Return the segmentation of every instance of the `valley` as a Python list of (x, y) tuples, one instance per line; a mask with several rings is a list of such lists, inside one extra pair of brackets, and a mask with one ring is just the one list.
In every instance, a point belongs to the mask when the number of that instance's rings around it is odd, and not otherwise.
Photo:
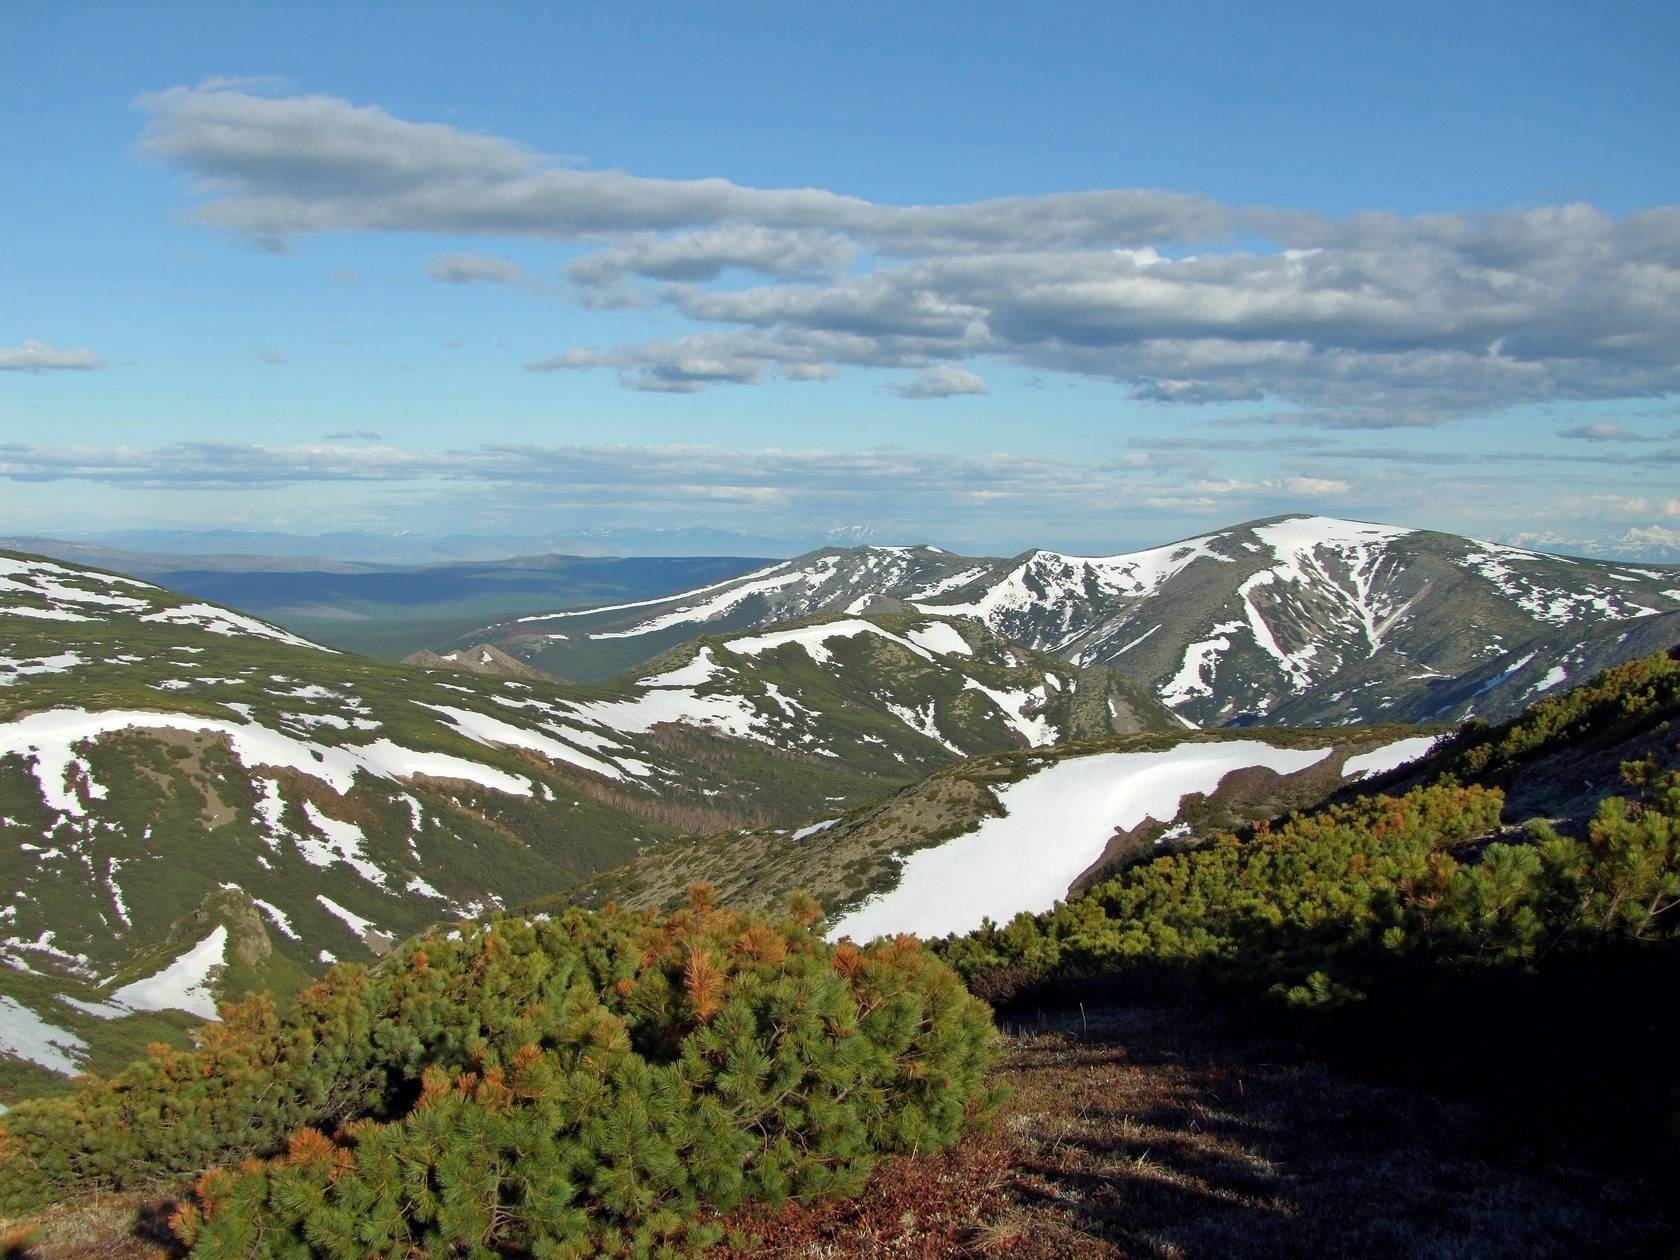
[[(1011, 1012), (1099, 994), (1090, 977), (1142, 945), (1092, 947), (1098, 912), (1129, 882), (1319, 816), (1445, 785), (1500, 793), (1493, 812), (1453, 854), (1516, 841), (1538, 825), (1580, 839), (1633, 764), (1680, 770), (1673, 667), (1647, 664), (1680, 639), (1680, 571), (1576, 561), (1359, 523), (1287, 517), (1119, 557), (977, 561), (926, 548), (864, 548), (806, 556), (674, 594), (487, 624), (398, 663), (352, 654), (233, 608), (127, 576), (21, 553), (0, 553), (0, 1105), (63, 1094), (80, 1072), (111, 1074), (155, 1044), (187, 1048), (221, 1002), (266, 990), (285, 1002), (346, 962), (380, 968), (417, 937), (595, 909), (680, 916), (699, 885), (733, 912), (772, 914), (814, 895), (824, 938), (839, 945), (909, 934), (935, 943), (976, 993)], [(1307, 994), (1341, 989), (1285, 970), (1274, 984)]]

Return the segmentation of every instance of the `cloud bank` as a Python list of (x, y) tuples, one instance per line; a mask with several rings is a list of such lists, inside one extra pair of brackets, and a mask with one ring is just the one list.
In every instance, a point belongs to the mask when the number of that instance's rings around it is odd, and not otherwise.
[[(613, 369), (627, 388), (677, 392), (778, 379), (819, 380), (847, 366), (903, 370), (896, 392), (907, 398), (946, 398), (979, 358), (1116, 382), (1139, 398), (1166, 403), (1268, 402), (1298, 421), (1343, 428), (1427, 425), (1534, 401), (1620, 399), (1680, 392), (1680, 206), (1615, 217), (1588, 204), (1406, 217), (1377, 211), (1334, 220), (1304, 209), (1228, 206), (1198, 195), (1148, 189), (1093, 190), (928, 207), (880, 204), (822, 189), (755, 189), (723, 179), (673, 180), (582, 168), (502, 138), (403, 118), (324, 95), (273, 97), (214, 83), (156, 93), (138, 102), (151, 119), (142, 150), (191, 174), (198, 195), (197, 220), (272, 247), (309, 233), (402, 232), (545, 240), (588, 249), (562, 273), (586, 307), (651, 307), (692, 324), (682, 335), (615, 347), (564, 346), (528, 366), (537, 371)], [(433, 275), (454, 282), (512, 279), (507, 263), (459, 254), (433, 263)]]

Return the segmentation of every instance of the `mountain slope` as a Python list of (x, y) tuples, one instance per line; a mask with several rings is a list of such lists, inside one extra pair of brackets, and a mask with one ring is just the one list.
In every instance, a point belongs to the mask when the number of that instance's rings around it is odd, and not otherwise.
[(817, 552), (676, 597), (596, 609), (532, 615), (469, 635), (568, 676), (595, 677), (642, 663), (675, 642), (703, 634), (755, 630), (819, 613), (905, 610), (976, 619), (1001, 636), (1081, 665), (1109, 664), (1197, 725), (1300, 725), (1500, 719), (1566, 682), (1680, 641), (1680, 570), (1563, 558), (1436, 533), (1316, 517), (1283, 516), (1140, 552), (1091, 559), (1038, 550), (1010, 560), (961, 558), (932, 548), (870, 548)]
[(950, 766), (880, 801), (797, 827), (780, 826), (677, 841), (644, 851), (637, 859), (568, 892), (566, 899), (639, 908), (676, 904), (696, 879), (714, 883), (725, 903), (745, 908), (781, 906), (797, 888), (813, 893), (829, 912), (830, 932), (864, 938), (907, 930), (936, 935), (975, 928), (986, 915), (1001, 923), (1021, 911), (1046, 909), (1100, 871), (1292, 809), (1316, 804), (1342, 787), (1426, 752), (1440, 732), (1390, 726), (1330, 731), (1188, 732), (1142, 734), (975, 758)]
[(1109, 669), (1083, 669), (1001, 639), (974, 622), (912, 613), (862, 617), (832, 616), (797, 621), (767, 633), (711, 636), (686, 644), (648, 665), (648, 673), (608, 690), (626, 697), (619, 708), (601, 707), (601, 720), (636, 725), (651, 719), (633, 714), (649, 709), (795, 752), (886, 776), (921, 773), (959, 757), (1113, 733), (1183, 729), (1168, 709)]
[(0, 1089), (50, 1086), (47, 1073), (105, 1066), (215, 1010), (215, 1000), (253, 986), (292, 990), (334, 958), (368, 960), (425, 925), (559, 889), (676, 834), (781, 823), (859, 804), (961, 756), (1099, 733), (1176, 726), (1171, 713), (1106, 669), (1084, 670), (998, 640), (981, 626), (913, 614), (871, 621), (849, 617), (766, 636), (717, 637), (678, 651), (644, 675), (598, 689), (548, 679), (418, 670), (339, 653), (242, 614), (115, 575), (0, 552), (0, 963)]

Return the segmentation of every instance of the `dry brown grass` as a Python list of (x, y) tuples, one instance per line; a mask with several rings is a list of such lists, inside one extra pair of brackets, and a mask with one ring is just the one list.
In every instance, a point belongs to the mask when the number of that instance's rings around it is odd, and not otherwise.
[[(166, 1222), (175, 1201), (152, 1192), (94, 1196), (52, 1206), (48, 1211), (27, 1221), (0, 1221), (0, 1257), (36, 1260), (164, 1260), (171, 1255)], [(28, 1245), (5, 1249), (6, 1236), (29, 1237)]]

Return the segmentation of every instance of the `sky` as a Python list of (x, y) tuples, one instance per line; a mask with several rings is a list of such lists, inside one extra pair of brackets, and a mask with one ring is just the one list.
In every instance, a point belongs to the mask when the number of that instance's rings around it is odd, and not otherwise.
[(647, 540), (648, 531), (727, 531), (790, 551), (828, 541), (926, 542), (974, 554), (1126, 551), (1281, 512), (1308, 511), (1567, 549), (1680, 528), (1680, 5), (1642, 3), (1315, 3), (495, 3), (88, 3), (7, 0), (0, 61), (0, 533), (68, 535), (142, 529), (450, 534)]

